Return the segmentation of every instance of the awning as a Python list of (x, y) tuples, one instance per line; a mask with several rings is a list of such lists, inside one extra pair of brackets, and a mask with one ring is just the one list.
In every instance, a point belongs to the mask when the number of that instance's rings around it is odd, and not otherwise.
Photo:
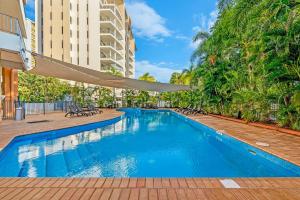
[(164, 83), (155, 83), (127, 78), (116, 76), (110, 74), (87, 68), (75, 65), (44, 56), (32, 52), (32, 54), (36, 61), (36, 66), (28, 72), (34, 74), (52, 77), (79, 82), (109, 87), (128, 89), (133, 89), (145, 91), (168, 92), (183, 91), (192, 89), (188, 86), (182, 85), (175, 85)]

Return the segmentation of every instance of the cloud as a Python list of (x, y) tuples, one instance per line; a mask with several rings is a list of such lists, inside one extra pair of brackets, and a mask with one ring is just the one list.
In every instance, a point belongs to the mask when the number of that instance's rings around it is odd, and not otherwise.
[(198, 24), (198, 25), (193, 27), (193, 31), (196, 32), (203, 31), (210, 32), (212, 27), (213, 27), (217, 19), (218, 15), (218, 11), (217, 9), (209, 13), (209, 15), (205, 15), (202, 13), (194, 15), (194, 19)]
[(142, 37), (160, 42), (162, 42), (165, 37), (169, 37), (171, 35), (171, 31), (166, 27), (166, 20), (162, 17), (151, 7), (144, 2), (142, 1), (129, 1), (126, 5), (127, 10), (132, 19), (133, 28), (136, 35), (140, 37)]
[[(200, 31), (211, 32), (211, 30), (215, 23), (217, 19), (218, 15), (218, 11), (217, 9), (213, 11), (212, 11), (208, 16), (203, 14), (203, 13), (195, 15), (194, 16), (194, 20), (199, 24), (195, 26), (192, 29), (194, 33), (195, 34)], [(204, 41), (199, 40), (196, 42), (191, 41), (189, 45), (190, 48), (195, 49)]]
[(171, 69), (169, 65), (168, 67), (165, 66), (171, 64), (166, 62), (161, 62), (157, 64), (153, 63), (150, 63), (150, 62), (146, 60), (141, 60), (143, 61), (136, 61), (136, 78), (137, 78), (145, 73), (149, 72), (152, 75), (160, 82), (164, 82), (165, 83), (169, 82), (172, 73), (177, 72), (181, 72), (181, 70), (179, 70)]

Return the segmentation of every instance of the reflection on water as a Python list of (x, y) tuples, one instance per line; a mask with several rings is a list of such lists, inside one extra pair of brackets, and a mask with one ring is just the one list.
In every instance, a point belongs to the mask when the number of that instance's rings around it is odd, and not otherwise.
[(10, 146), (0, 159), (0, 176), (45, 177), (129, 177), (212, 177), (287, 176), (299, 176), (294, 172), (286, 169), (262, 157), (249, 154), (247, 150), (243, 151), (244, 147), (234, 143), (229, 139), (216, 134), (212, 134), (211, 130), (196, 128), (186, 123), (170, 112), (140, 112), (133, 114), (129, 114), (115, 124), (78, 133), (72, 133), (62, 137), (51, 134), (41, 137), (35, 137), (18, 141)]

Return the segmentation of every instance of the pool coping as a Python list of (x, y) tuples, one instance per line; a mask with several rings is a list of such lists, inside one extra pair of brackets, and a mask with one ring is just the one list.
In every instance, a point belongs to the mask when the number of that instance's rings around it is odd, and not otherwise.
[[(239, 141), (247, 144), (260, 150), (265, 152), (282, 159), (295, 165), (299, 167), (300, 167), (300, 164), (286, 158), (282, 157), (283, 156), (273, 151), (270, 151), (266, 148), (262, 148), (262, 146), (259, 146), (248, 141), (244, 139), (240, 138), (237, 137), (232, 134), (229, 133), (231, 132), (226, 131), (221, 133), (224, 134), (235, 139)], [(170, 111), (174, 112), (179, 115), (183, 117), (193, 121), (194, 122), (199, 123), (213, 130), (217, 132), (220, 131), (214, 128), (209, 125), (205, 124), (204, 122), (200, 122), (187, 115), (185, 115), (181, 113), (179, 113), (173, 110)], [(257, 127), (255, 128), (265, 129), (267, 129), (262, 127)], [(238, 122), (231, 121), (231, 122), (238, 123)], [(251, 127), (251, 124), (247, 124), (245, 125), (250, 125)], [(214, 116), (213, 116), (211, 117), (218, 118)], [(295, 137), (299, 137), (294, 135), (293, 135)], [(273, 130), (276, 131), (278, 130)], [(224, 120), (226, 120), (225, 118)], [(286, 134), (288, 134), (287, 132)]]
[[(279, 155), (277, 155), (273, 153), (266, 150), (267, 149), (260, 148), (260, 146), (251, 144), (251, 143), (236, 137), (229, 133), (223, 131), (221, 132), (212, 127), (201, 122), (197, 121), (190, 117), (177, 112), (173, 110), (170, 111), (180, 116), (180, 118), (183, 118), (192, 122), (201, 125), (199, 126), (203, 126), (215, 132), (220, 135), (226, 135), (226, 136), (235, 140), (236, 140), (244, 145), (248, 145), (251, 149), (257, 149), (262, 152), (260, 152), (261, 155), (261, 153), (265, 154), (269, 154), (274, 158), (269, 158), (269, 155), (264, 155), (263, 157), (271, 161), (275, 158), (277, 159), (279, 158), (278, 162), (281, 162), (281, 160), (286, 163), (281, 163), (284, 165), (289, 165), (291, 164), (293, 166), (288, 166), (288, 168), (292, 168), (296, 167), (300, 168), (300, 165), (297, 164), (288, 160), (288, 159), (283, 158)], [(188, 123), (192, 126), (194, 126), (197, 128), (196, 126), (190, 123)], [(221, 178), (227, 178), (225, 177), (218, 177)], [(247, 178), (245, 177), (240, 177), (243, 178)], [(280, 178), (284, 178), (286, 177), (282, 177)], [(292, 170), (294, 169), (289, 169)]]
[[(78, 127), (84, 128), (102, 123), (108, 123), (100, 127), (102, 127), (113, 124), (122, 119), (125, 115), (125, 113), (121, 111), (118, 112), (123, 113), (119, 116), (115, 117), (96, 122), (87, 123), (79, 125), (66, 127), (54, 129), (50, 129), (50, 130), (24, 134), (13, 137), (11, 139), (1, 150), (0, 148), (0, 158), (4, 155), (7, 148), (15, 142), (19, 141), (23, 139), (26, 139), (26, 137), (37, 137), (45, 134), (45, 135), (50, 133), (51, 134), (56, 134), (56, 132), (60, 132), (69, 129), (73, 129), (80, 128)], [(65, 136), (68, 135), (73, 135), (71, 134), (65, 134)], [(113, 122), (111, 123), (108, 122)]]

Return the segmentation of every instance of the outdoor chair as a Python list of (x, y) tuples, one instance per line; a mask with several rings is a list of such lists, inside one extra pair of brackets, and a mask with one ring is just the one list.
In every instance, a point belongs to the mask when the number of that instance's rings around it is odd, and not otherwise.
[(65, 117), (70, 116), (72, 116), (77, 115), (77, 116), (81, 115), (82, 117), (82, 113), (80, 112), (79, 111), (74, 105), (70, 105), (69, 107), (69, 111), (65, 114)]
[(81, 107), (77, 105), (74, 106), (78, 111), (80, 113), (82, 114), (80, 115), (89, 116), (93, 114), (88, 110), (85, 110)]

